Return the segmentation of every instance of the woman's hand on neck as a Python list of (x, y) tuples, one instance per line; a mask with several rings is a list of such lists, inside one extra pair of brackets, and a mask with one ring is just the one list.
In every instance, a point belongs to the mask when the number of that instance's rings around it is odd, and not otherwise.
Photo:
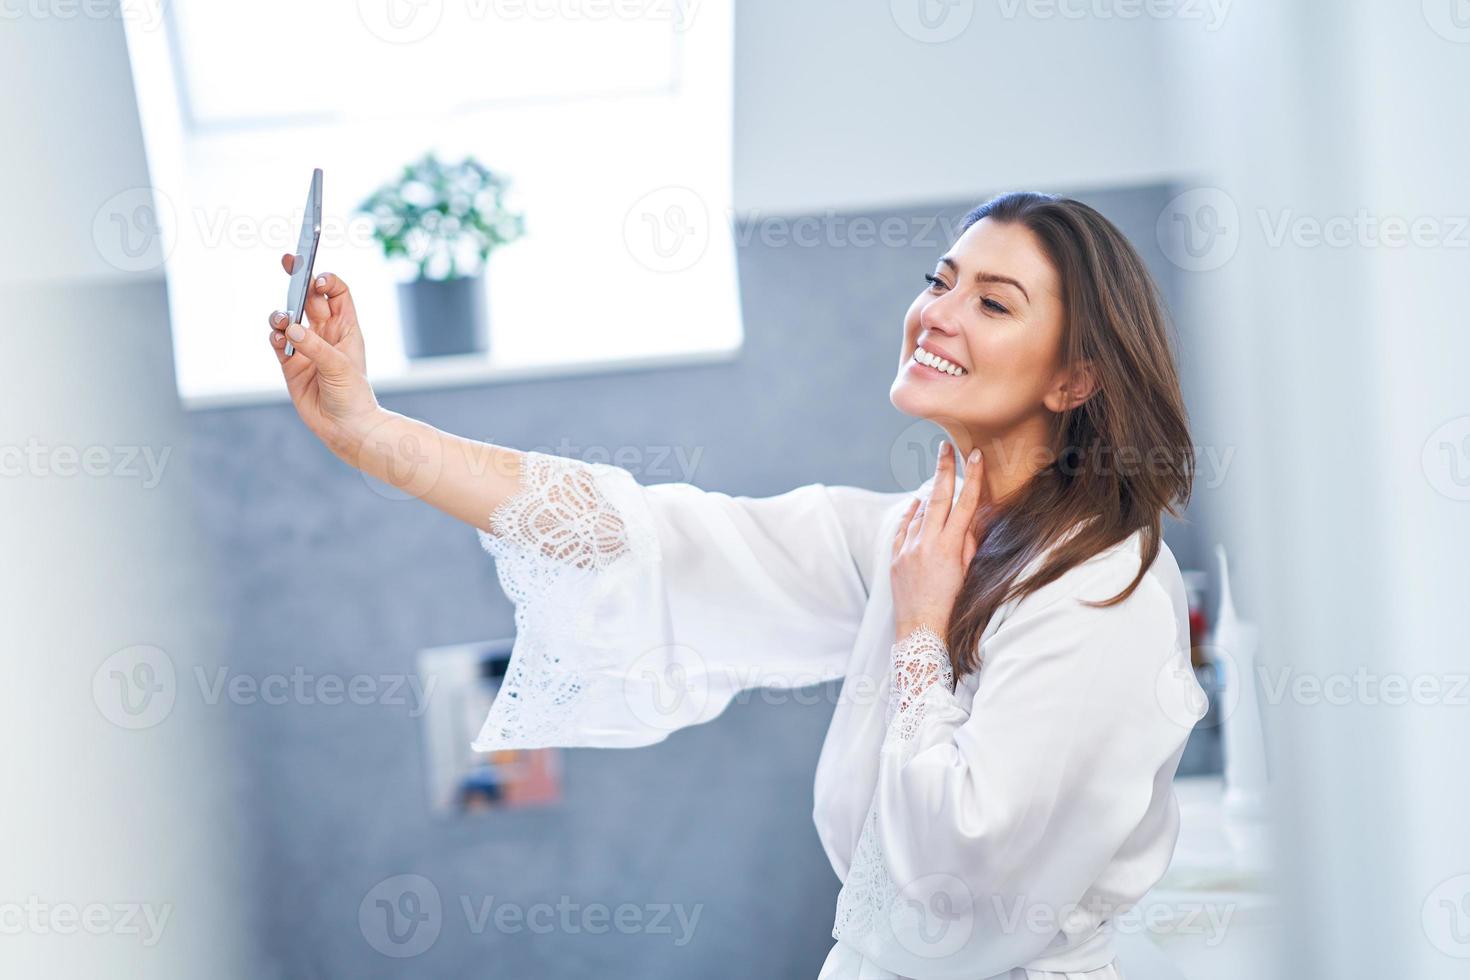
[(956, 458), (964, 460), (973, 448), (979, 448), (985, 461), (982, 478), (985, 483), (984, 499), (993, 502), (1002, 501), (1026, 484), (1034, 475), (1050, 463), (1052, 454), (1045, 425), (1041, 424), (1027, 425), (1002, 434), (986, 434), (974, 433), (958, 423), (943, 423), (956, 452)]

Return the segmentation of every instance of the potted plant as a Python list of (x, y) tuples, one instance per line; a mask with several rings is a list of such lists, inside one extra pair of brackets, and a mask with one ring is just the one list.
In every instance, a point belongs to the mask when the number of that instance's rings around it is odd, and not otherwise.
[(489, 349), (484, 276), (490, 252), (524, 235), (524, 215), (507, 209), (503, 199), (510, 182), (472, 158), (450, 165), (431, 153), (405, 167), (398, 178), (384, 185), (359, 206), (358, 211), (373, 221), (373, 234), (389, 261), (408, 265), (416, 271), (412, 279), (398, 285), (404, 345), (408, 358), (484, 352)]

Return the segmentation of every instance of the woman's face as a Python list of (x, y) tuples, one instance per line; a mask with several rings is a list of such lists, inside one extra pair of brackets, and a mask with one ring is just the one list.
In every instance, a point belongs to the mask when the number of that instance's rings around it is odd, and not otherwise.
[(998, 223), (987, 217), (971, 225), (940, 260), (906, 315), (899, 369), (889, 395), (894, 406), (908, 415), (932, 419), (948, 429), (961, 425), (975, 442), (1003, 436), (1066, 406), (1061, 359), (1063, 309), (1058, 276), (1033, 233), (1021, 224)]

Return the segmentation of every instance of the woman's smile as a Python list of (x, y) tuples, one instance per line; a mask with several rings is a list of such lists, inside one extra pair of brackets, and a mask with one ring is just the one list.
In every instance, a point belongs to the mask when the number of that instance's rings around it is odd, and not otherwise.
[(931, 343), (921, 343), (915, 347), (907, 364), (908, 369), (920, 377), (936, 377), (940, 378), (963, 377), (969, 373), (959, 360), (944, 349)]

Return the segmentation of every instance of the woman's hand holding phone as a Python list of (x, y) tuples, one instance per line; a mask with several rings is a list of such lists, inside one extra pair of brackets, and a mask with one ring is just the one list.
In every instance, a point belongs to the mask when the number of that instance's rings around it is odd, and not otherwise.
[[(331, 273), (323, 273), (310, 284), (305, 309), (305, 324), (288, 324), (285, 312), (272, 312), (270, 342), (276, 354), (293, 404), (304, 423), (328, 448), (355, 467), (361, 442), (376, 424), (380, 408), (365, 374), (365, 347), (348, 285)], [(294, 256), (284, 254), (281, 264), (288, 275), (292, 272)], [(295, 356), (287, 357), (284, 351), (288, 338), (297, 350)]]
[[(280, 310), (270, 315), (270, 341), (298, 415), (312, 432), (342, 461), (471, 525), (485, 529), (491, 513), (521, 488), (521, 452), (459, 437), (381, 407), (365, 375), (365, 347), (348, 285), (328, 272), (311, 282), (305, 306), (307, 324), (291, 324)], [(288, 275), (293, 269), (293, 256), (285, 255), (281, 263)], [(283, 352), (288, 338), (296, 349), (290, 358)]]

